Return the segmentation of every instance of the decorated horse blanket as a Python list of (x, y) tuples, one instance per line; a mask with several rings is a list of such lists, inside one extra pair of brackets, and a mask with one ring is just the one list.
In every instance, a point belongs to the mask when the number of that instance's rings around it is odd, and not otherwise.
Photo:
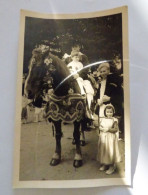
[(46, 114), (46, 116), (44, 116), (48, 119), (51, 119), (55, 121), (62, 120), (63, 122), (70, 123), (75, 121), (79, 121), (84, 117), (85, 111), (85, 107), (86, 99), (85, 95), (83, 96), (79, 94), (73, 93), (75, 94), (69, 94), (65, 96), (59, 96), (61, 97), (54, 95), (56, 94), (52, 94), (49, 96), (49, 100), (48, 102), (45, 110)]

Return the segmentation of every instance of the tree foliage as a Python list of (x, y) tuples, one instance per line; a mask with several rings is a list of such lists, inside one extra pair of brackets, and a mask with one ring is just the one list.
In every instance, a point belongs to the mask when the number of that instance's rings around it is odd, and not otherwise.
[(85, 19), (65, 19), (67, 20), (60, 19), (56, 20), (50, 19), (42, 19), (36, 18), (26, 17), (25, 29), (25, 33), (24, 60), (24, 72), (27, 72), (29, 61), (32, 55), (32, 51), (38, 43), (39, 44), (43, 40), (49, 43), (54, 41), (54, 46), (60, 50), (59, 56), (60, 58), (66, 53), (70, 54), (72, 45), (75, 40), (81, 43), (82, 47), (81, 51), (88, 56), (89, 62), (95, 62), (101, 60), (112, 60), (116, 54), (122, 56), (122, 14), (117, 14), (108, 16), (100, 17)]

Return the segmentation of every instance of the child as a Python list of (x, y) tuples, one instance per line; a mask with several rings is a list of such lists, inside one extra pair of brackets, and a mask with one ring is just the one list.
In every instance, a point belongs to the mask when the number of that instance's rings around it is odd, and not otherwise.
[(79, 52), (73, 51), (72, 50), (71, 55), (72, 61), (66, 66), (68, 67), (72, 67), (73, 72), (77, 71), (81, 69), (83, 69), (83, 65), (80, 61), (80, 59)]
[(79, 75), (78, 73), (77, 75), (77, 71), (78, 71), (83, 68), (83, 64), (80, 62), (79, 61), (79, 53), (77, 52), (72, 52), (71, 55), (72, 61), (67, 65), (68, 69), (69, 67), (70, 73), (74, 74), (74, 77), (77, 81), (80, 88), (81, 95), (84, 95), (85, 93), (83, 84), (83, 80)]
[[(113, 173), (116, 169), (116, 163), (120, 162), (121, 160), (119, 149), (118, 140), (118, 130), (119, 132), (118, 125), (118, 120), (114, 117), (113, 117), (115, 112), (114, 108), (111, 104), (107, 104), (104, 110), (104, 113), (105, 117), (102, 117), (100, 120), (99, 131), (98, 150), (98, 154), (97, 159), (100, 163), (101, 164), (100, 169), (100, 171), (104, 171), (109, 175)], [(108, 167), (109, 165), (109, 169)]]

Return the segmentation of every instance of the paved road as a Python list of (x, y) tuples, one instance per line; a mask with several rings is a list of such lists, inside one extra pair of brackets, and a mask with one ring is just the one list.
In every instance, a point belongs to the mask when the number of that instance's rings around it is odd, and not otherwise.
[(73, 161), (75, 150), (75, 146), (71, 144), (72, 142), (72, 133), (73, 125), (71, 124), (67, 125), (63, 125), (63, 131), (64, 135), (62, 139), (62, 159), (61, 163), (57, 166), (53, 167), (49, 165), (50, 161), (55, 149), (55, 139), (52, 134), (51, 125), (52, 124), (44, 122), (34, 123), (22, 124), (21, 135), (20, 163), (20, 180), (24, 181), (31, 180), (59, 180), (86, 179), (107, 178), (111, 178), (109, 177), (115, 178), (124, 176), (124, 142), (119, 140), (120, 149), (122, 156), (123, 161), (118, 164), (118, 171), (115, 173), (109, 176), (104, 173), (99, 171), (99, 165), (96, 160), (97, 148), (97, 142), (98, 138), (95, 130), (90, 131), (85, 133), (87, 145), (82, 147), (83, 161), (83, 166), (79, 168), (73, 168)]

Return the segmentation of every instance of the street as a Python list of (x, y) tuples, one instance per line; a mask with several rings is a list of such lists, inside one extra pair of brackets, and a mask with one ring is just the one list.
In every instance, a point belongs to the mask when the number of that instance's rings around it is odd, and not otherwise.
[(97, 144), (98, 138), (95, 129), (85, 132), (86, 145), (81, 147), (82, 151), (83, 161), (83, 166), (79, 168), (73, 168), (73, 160), (75, 152), (75, 145), (72, 146), (73, 124), (63, 125), (63, 135), (61, 143), (62, 145), (62, 159), (60, 164), (53, 167), (49, 164), (53, 154), (55, 150), (55, 138), (52, 131), (51, 124), (45, 121), (42, 122), (22, 124), (21, 135), (20, 160), (20, 181), (41, 180), (65, 180), (86, 179), (113, 178), (124, 177), (124, 143), (121, 139), (119, 142), (120, 150), (122, 157), (122, 162), (118, 163), (117, 167), (117, 171), (111, 175), (107, 175), (103, 172), (99, 171), (99, 164), (96, 160), (97, 148)]

